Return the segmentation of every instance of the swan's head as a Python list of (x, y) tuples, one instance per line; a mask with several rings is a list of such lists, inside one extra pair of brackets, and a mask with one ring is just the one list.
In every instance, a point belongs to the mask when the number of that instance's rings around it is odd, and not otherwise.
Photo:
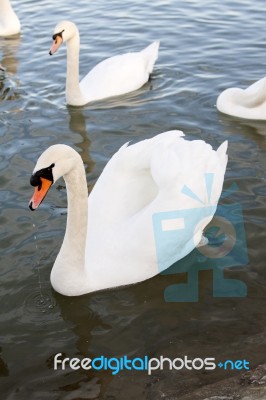
[(72, 170), (81, 159), (78, 153), (73, 149), (69, 146), (62, 144), (58, 144), (50, 147), (42, 153), (37, 162), (30, 180), (31, 185), (35, 187), (34, 193), (30, 201), (29, 206), (30, 210), (35, 210), (41, 203), (45, 197), (48, 192), (50, 188), (60, 177), (65, 176)]
[(52, 35), (53, 42), (49, 52), (50, 56), (56, 52), (63, 42), (65, 42), (72, 38), (74, 35), (78, 34), (78, 30), (76, 26), (73, 22), (67, 21), (63, 21), (56, 25), (53, 36)]

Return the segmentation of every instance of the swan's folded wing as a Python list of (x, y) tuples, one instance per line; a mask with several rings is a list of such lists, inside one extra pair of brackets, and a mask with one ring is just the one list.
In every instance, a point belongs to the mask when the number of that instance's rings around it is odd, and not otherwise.
[(244, 90), (245, 97), (244, 95), (243, 99), (243, 105), (247, 107), (252, 108), (258, 107), (266, 101), (266, 77), (263, 78), (257, 81)]
[[(88, 101), (94, 101), (131, 92), (136, 90), (143, 86), (148, 80), (154, 63), (157, 58), (158, 52), (158, 43), (152, 47), (145, 49), (141, 52), (133, 52), (114, 56), (104, 60), (95, 66), (80, 82), (80, 87), (81, 91)], [(152, 49), (156, 54), (151, 54)]]

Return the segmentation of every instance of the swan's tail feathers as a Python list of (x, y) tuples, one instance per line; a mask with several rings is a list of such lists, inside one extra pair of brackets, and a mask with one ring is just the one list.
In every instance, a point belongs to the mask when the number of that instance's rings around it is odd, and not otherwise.
[(140, 52), (144, 55), (146, 62), (146, 67), (147, 71), (149, 74), (152, 73), (153, 69), (153, 67), (158, 57), (158, 55), (160, 43), (159, 41), (155, 41), (152, 43)]
[(222, 163), (226, 166), (228, 160), (228, 156), (226, 152), (227, 152), (228, 145), (228, 141), (226, 140), (221, 144), (217, 150), (217, 154), (219, 157)]
[(178, 130), (170, 130), (172, 131), (167, 131), (159, 134), (154, 137), (153, 140), (156, 141), (161, 140), (165, 141), (166, 138), (168, 138), (168, 140), (173, 141), (177, 140), (177, 139), (185, 136), (185, 135), (182, 131)]
[[(169, 191), (169, 189), (183, 192), (182, 191), (184, 187), (189, 189), (190, 192), (196, 194), (196, 196), (188, 196), (194, 199), (199, 198), (205, 204), (216, 203), (219, 199), (222, 188), (227, 162), (227, 141), (222, 144), (216, 152), (209, 144), (201, 140), (187, 141), (181, 139), (174, 143), (161, 142), (154, 150), (151, 160), (151, 174), (155, 183), (161, 191)], [(206, 177), (212, 177), (214, 180), (206, 180)], [(206, 191), (206, 185), (209, 186), (210, 192)], [(189, 192), (186, 189), (186, 194)]]
[[(122, 169), (125, 170), (125, 168), (137, 170), (150, 168), (151, 159), (155, 157), (154, 153), (158, 154), (159, 159), (163, 148), (170, 148), (178, 143), (178, 142), (184, 135), (183, 131), (173, 130), (156, 135), (152, 138), (143, 140), (139, 142), (134, 144), (126, 143), (115, 153), (111, 159), (108, 164), (119, 163), (123, 166)], [(167, 162), (167, 155), (166, 160)]]

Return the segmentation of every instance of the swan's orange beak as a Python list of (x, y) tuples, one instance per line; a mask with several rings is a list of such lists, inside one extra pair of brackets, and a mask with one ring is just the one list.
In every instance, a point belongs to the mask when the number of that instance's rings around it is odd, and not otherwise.
[(35, 187), (35, 190), (33, 195), (31, 199), (29, 204), (29, 208), (33, 211), (38, 208), (38, 207), (41, 203), (45, 197), (49, 190), (53, 182), (51, 180), (41, 177), (40, 178), (40, 183), (39, 185)]
[(56, 52), (63, 42), (62, 33), (61, 35), (59, 34), (55, 34), (53, 37), (53, 42), (49, 52), (50, 55), (52, 55)]

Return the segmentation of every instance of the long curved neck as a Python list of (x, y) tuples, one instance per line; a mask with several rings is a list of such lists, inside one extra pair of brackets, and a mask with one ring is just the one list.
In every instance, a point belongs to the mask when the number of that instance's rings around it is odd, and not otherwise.
[(67, 41), (67, 66), (66, 89), (66, 98), (67, 104), (74, 105), (80, 105), (84, 104), (84, 99), (80, 89), (79, 82), (79, 54), (80, 42), (78, 29), (73, 36)]
[[(64, 177), (66, 184), (68, 203), (68, 211), (66, 231), (62, 247), (67, 249), (67, 251), (76, 252), (77, 267), (79, 263), (84, 269), (84, 258), (86, 242), (86, 236), (88, 216), (88, 193), (85, 172), (83, 164), (78, 164), (77, 167)], [(76, 247), (77, 241), (78, 245)]]
[(68, 203), (68, 210), (66, 230), (62, 246), (54, 264), (51, 275), (51, 280), (54, 288), (60, 293), (70, 295), (76, 295), (75, 291), (79, 292), (81, 288), (87, 280), (85, 276), (85, 255), (88, 215), (88, 194), (86, 178), (83, 162), (78, 160), (75, 168), (63, 177), (66, 184)]

